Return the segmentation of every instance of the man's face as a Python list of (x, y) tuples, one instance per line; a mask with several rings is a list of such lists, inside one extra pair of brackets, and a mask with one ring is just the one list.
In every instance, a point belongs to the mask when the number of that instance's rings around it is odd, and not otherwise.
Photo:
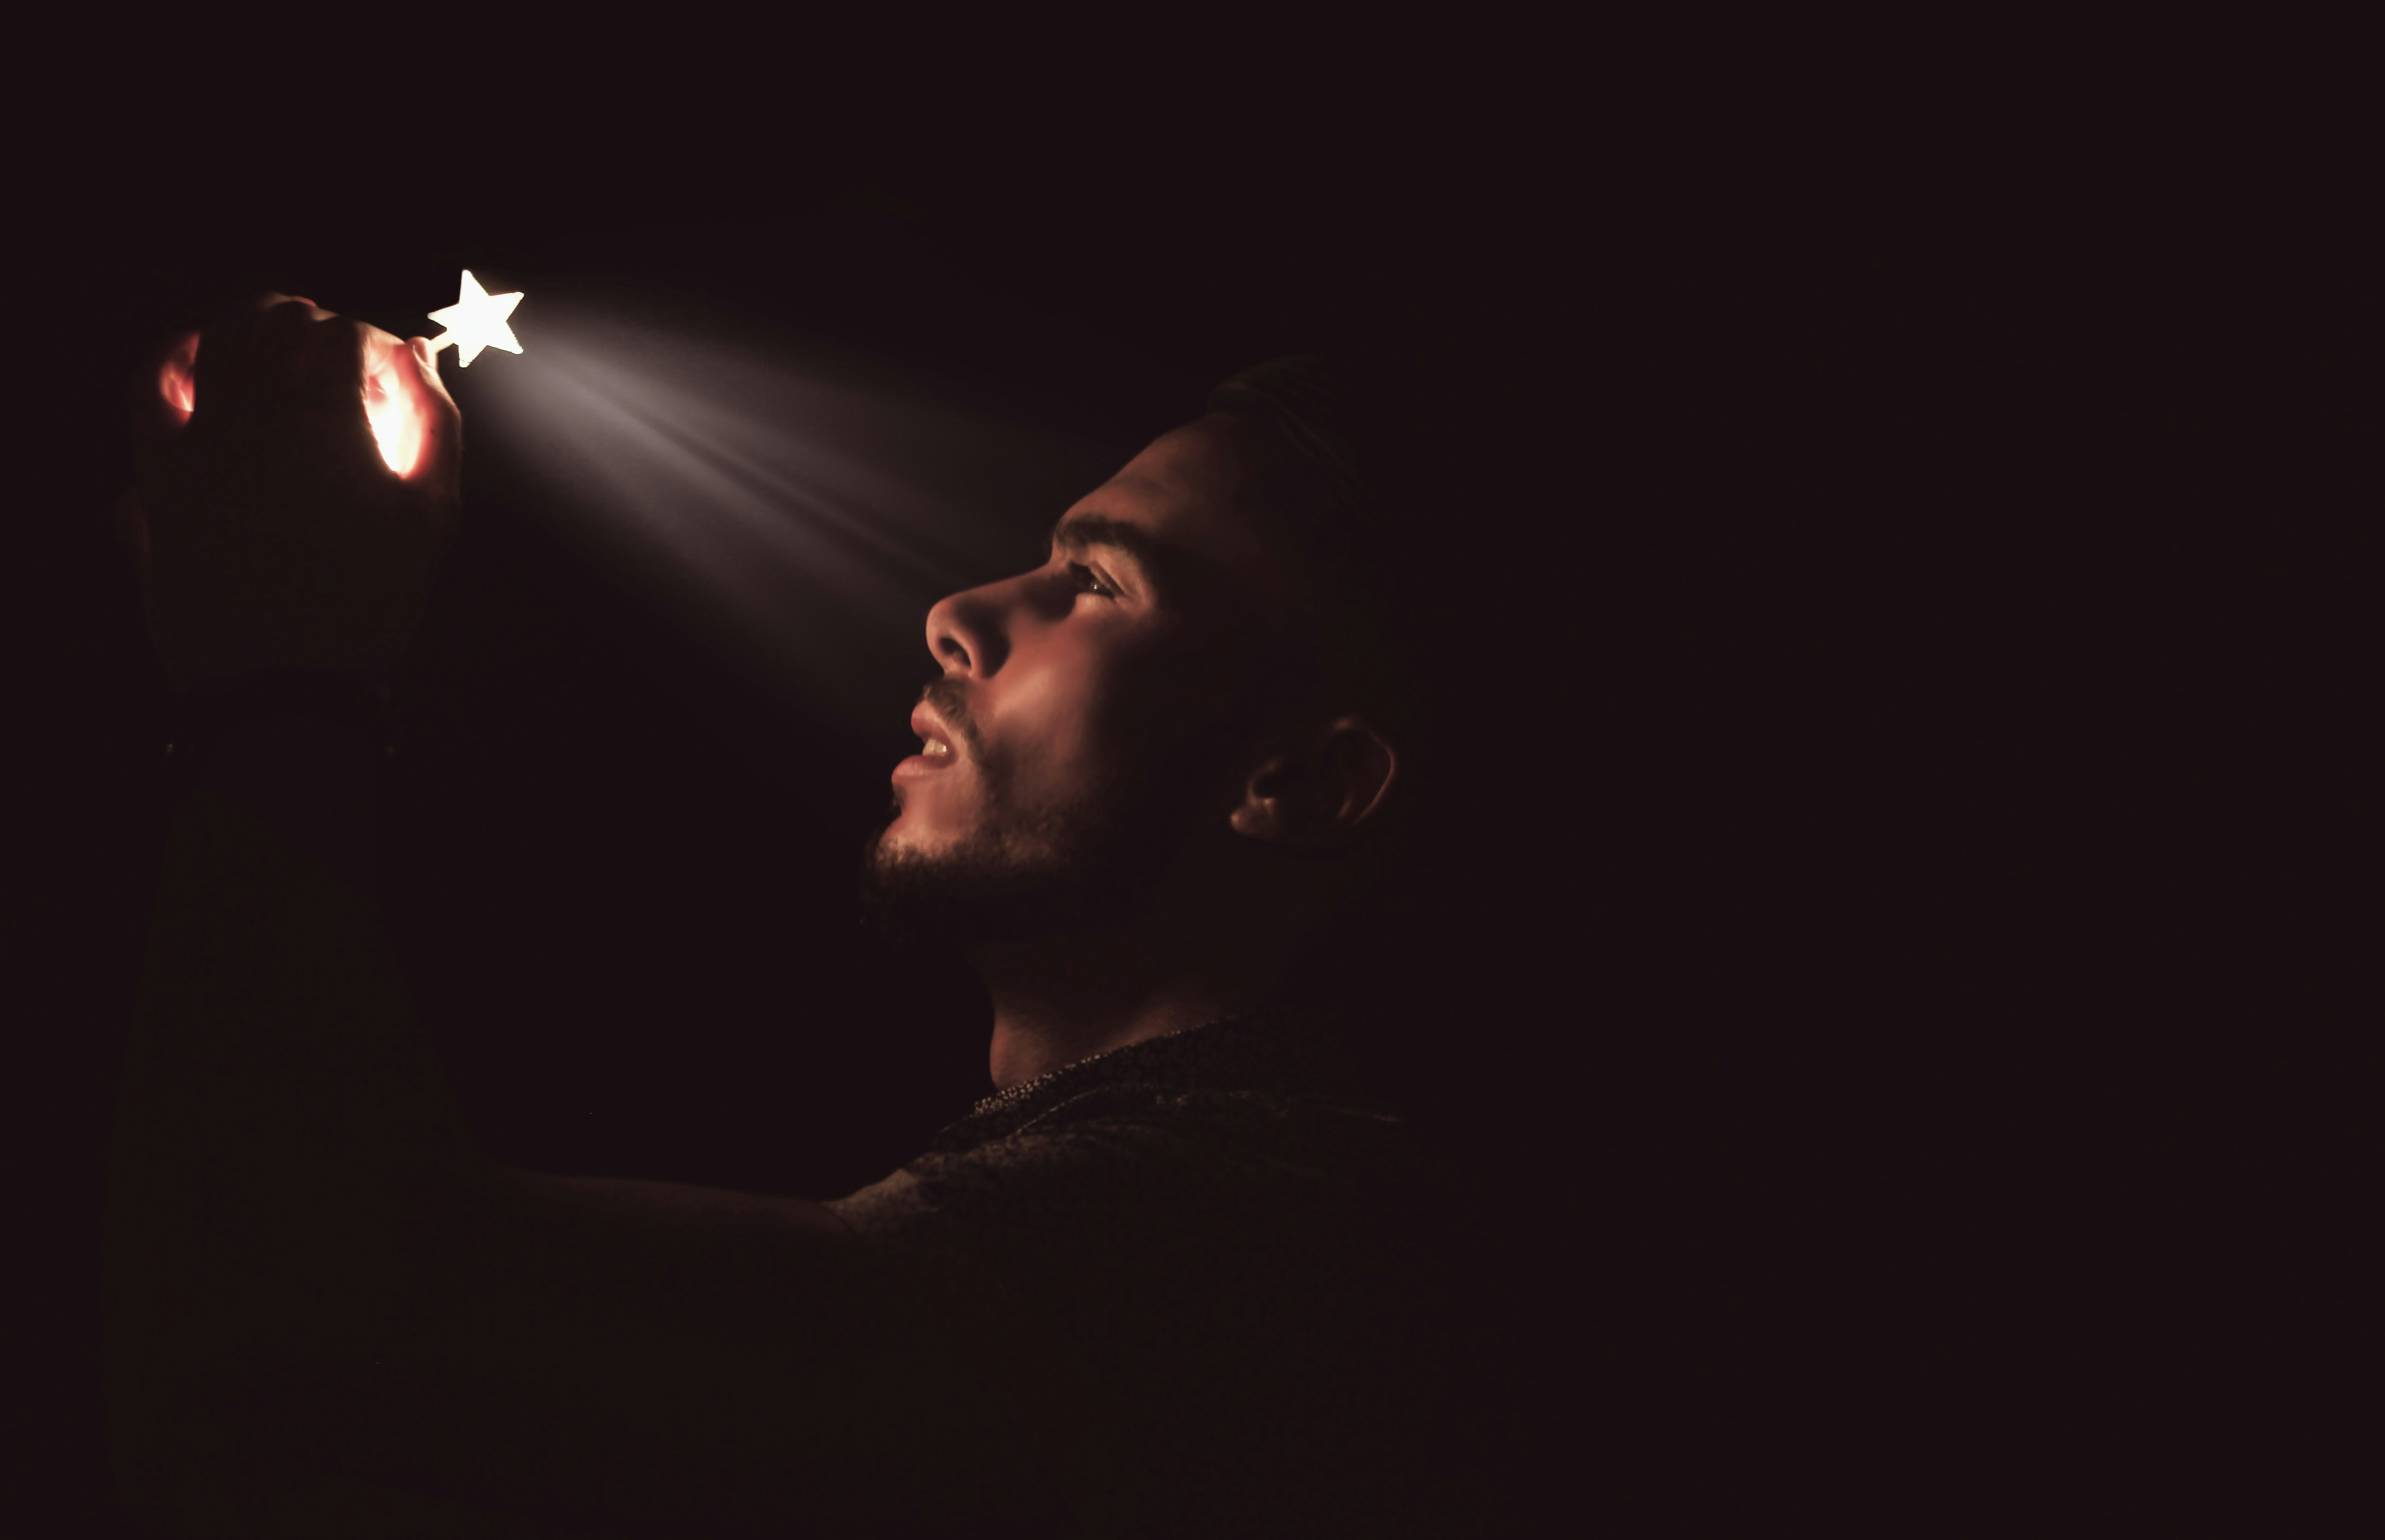
[(1048, 918), (1055, 906), (1077, 919), (1130, 898), (1226, 788), (1247, 666), (1291, 600), (1287, 569), (1257, 500), (1284, 472), (1284, 452), (1257, 428), (1215, 414), (1164, 436), (1064, 514), (1041, 567), (943, 599), (929, 613), (926, 639), (943, 676), (929, 687), (912, 720), (926, 747), (893, 772), (897, 813), (873, 844), (865, 873), (873, 906), (979, 931)]

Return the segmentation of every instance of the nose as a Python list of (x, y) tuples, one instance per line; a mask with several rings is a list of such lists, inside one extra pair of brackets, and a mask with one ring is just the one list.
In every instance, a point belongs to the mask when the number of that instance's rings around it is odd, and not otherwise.
[(1006, 655), (1001, 593), (1007, 585), (996, 582), (948, 595), (930, 608), (926, 622), (926, 640), (932, 656), (947, 675), (983, 678), (999, 670)]

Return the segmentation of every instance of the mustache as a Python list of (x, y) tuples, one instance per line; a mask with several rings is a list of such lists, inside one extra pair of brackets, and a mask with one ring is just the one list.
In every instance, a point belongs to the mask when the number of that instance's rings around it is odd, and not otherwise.
[(923, 688), (920, 700), (933, 708), (961, 739), (972, 756), (981, 758), (981, 743), (977, 724), (969, 713), (963, 687), (952, 677), (940, 677)]

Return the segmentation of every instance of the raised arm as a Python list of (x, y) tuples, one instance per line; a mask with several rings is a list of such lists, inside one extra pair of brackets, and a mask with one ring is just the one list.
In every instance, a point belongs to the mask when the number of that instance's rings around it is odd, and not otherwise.
[[(222, 735), (172, 825), (117, 1125), (108, 1219), (108, 1394), (119, 1489), (136, 1514), (182, 1533), (331, 1533), (363, 1521), (339, 1505), (384, 1503), (382, 1521), (412, 1533), (473, 1533), (470, 1511), (554, 1515), (666, 1533), (747, 1521), (857, 1533), (1000, 1507), (1008, 1462), (963, 1425), (965, 1352), (893, 1303), (904, 1293), (827, 1210), (801, 1200), (508, 1172), (479, 1152), (418, 1037), (372, 894), (374, 743), (333, 720), (260, 719)], [(423, 351), (296, 301), (247, 313), (200, 340), (194, 401), (170, 362), (147, 402), (142, 487), (127, 520), (155, 640), (178, 689), (202, 699), (293, 672), (377, 686), (393, 670), (455, 514), (456, 416)], [(420, 422), (421, 453), (404, 473), (379, 453), (357, 382), (376, 367), (393, 377)]]

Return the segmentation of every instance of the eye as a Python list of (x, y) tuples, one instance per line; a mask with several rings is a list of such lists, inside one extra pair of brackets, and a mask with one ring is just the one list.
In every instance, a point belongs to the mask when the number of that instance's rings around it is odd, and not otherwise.
[(1116, 591), (1094, 572), (1081, 563), (1066, 563), (1066, 570), (1071, 581), (1082, 591), (1092, 592), (1106, 597), (1117, 597)]

